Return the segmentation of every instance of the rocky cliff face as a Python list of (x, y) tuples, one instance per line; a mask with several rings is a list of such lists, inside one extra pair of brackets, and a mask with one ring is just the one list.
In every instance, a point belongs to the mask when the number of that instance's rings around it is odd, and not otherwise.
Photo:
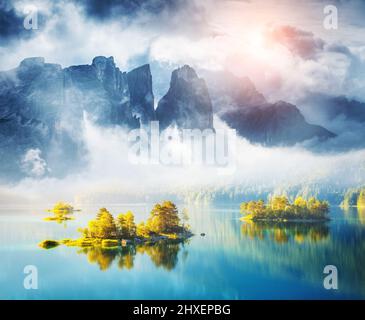
[(82, 156), (85, 152), (82, 137), (82, 122), (85, 114), (99, 126), (112, 126), (116, 125), (128, 128), (137, 128), (141, 122), (147, 122), (154, 117), (152, 85), (152, 78), (148, 65), (135, 69), (129, 73), (121, 72), (116, 66), (112, 57), (95, 57), (90, 65), (73, 66), (63, 69), (60, 65), (45, 63), (44, 58), (29, 58), (22, 61), (18, 67), (12, 70), (0, 73), (0, 164), (2, 168), (2, 176), (18, 178), (28, 174), (23, 170), (22, 163), (29, 150), (38, 150), (48, 168), (40, 173), (60, 176), (69, 173), (71, 168), (77, 169), (77, 165), (83, 163)]
[(259, 93), (248, 78), (240, 79), (228, 74), (207, 75), (209, 91), (205, 81), (190, 67), (186, 65), (173, 71), (168, 92), (159, 102), (155, 112), (154, 107), (154, 97), (152, 87), (152, 77), (149, 65), (142, 66), (127, 73), (120, 70), (115, 64), (113, 57), (98, 57), (94, 58), (90, 65), (81, 65), (64, 68), (56, 64), (45, 63), (44, 58), (29, 58), (22, 61), (18, 67), (12, 70), (0, 73), (0, 163), (1, 169), (0, 178), (20, 178), (27, 175), (45, 176), (43, 175), (62, 176), (84, 164), (86, 151), (83, 140), (82, 126), (85, 115), (96, 124), (103, 127), (118, 126), (130, 129), (146, 125), (152, 120), (159, 120), (161, 130), (171, 126), (183, 129), (213, 129), (213, 112), (242, 136), (253, 142), (268, 145), (290, 145), (314, 138), (325, 140), (335, 135), (322, 127), (309, 124), (295, 106), (284, 102), (268, 103), (263, 95)]
[(64, 69), (64, 100), (66, 115), (67, 118), (77, 120), (82, 118), (85, 111), (93, 121), (101, 126), (117, 125), (138, 127), (138, 121), (133, 117), (130, 102), (130, 96), (127, 77), (127, 74), (120, 71), (115, 65), (113, 57), (108, 58), (104, 57), (95, 57), (90, 65), (86, 65), (74, 66)]
[[(68, 140), (68, 157), (71, 162), (78, 151), (76, 140), (70, 138), (67, 134), (59, 125), (60, 118), (63, 108), (63, 74), (61, 66), (54, 64), (46, 64), (43, 58), (30, 58), (22, 61), (18, 68), (6, 72), (2, 72), (0, 76), (0, 159), (2, 177), (18, 178), (24, 175), (22, 162), (28, 150), (40, 150), (43, 157), (47, 157), (46, 150), (56, 149), (57, 142), (64, 140)], [(60, 172), (63, 170), (57, 165), (55, 170)], [(43, 173), (47, 172), (45, 167)]]
[(186, 65), (173, 71), (170, 83), (170, 87), (167, 93), (159, 102), (156, 112), (156, 116), (160, 123), (160, 128), (164, 129), (170, 126), (175, 126), (181, 129), (202, 129), (213, 128), (213, 109), (209, 94), (204, 80), (198, 77), (195, 70)]
[(130, 102), (133, 116), (139, 119), (142, 124), (147, 125), (150, 121), (155, 120), (154, 99), (152, 84), (152, 77), (150, 69), (150, 65), (146, 64), (131, 71), (127, 73), (127, 77), (130, 96)]

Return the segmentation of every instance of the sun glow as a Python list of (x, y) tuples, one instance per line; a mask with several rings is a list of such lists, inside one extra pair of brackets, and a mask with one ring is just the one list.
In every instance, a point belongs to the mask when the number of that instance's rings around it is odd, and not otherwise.
[(285, 58), (286, 54), (283, 51), (281, 47), (277, 46), (277, 44), (272, 41), (267, 37), (266, 33), (260, 30), (256, 30), (258, 31), (249, 32), (245, 39), (245, 43), (246, 49), (258, 62), (270, 64), (272, 67), (276, 67), (276, 66), (285, 64)]
[(270, 57), (271, 53), (269, 48), (267, 47), (264, 36), (261, 32), (255, 31), (256, 32), (249, 33), (247, 37), (247, 47), (255, 54), (260, 58), (263, 59), (267, 59)]

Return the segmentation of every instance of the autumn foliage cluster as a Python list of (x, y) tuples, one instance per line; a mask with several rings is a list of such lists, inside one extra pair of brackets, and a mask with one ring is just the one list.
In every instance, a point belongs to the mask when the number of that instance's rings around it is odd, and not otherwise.
[(308, 201), (301, 197), (297, 197), (292, 204), (286, 196), (276, 196), (271, 198), (269, 202), (265, 203), (263, 200), (255, 201), (243, 202), (240, 208), (243, 215), (247, 216), (252, 220), (324, 220), (328, 219), (329, 206), (326, 201), (321, 201), (313, 197), (308, 200)]
[(170, 201), (166, 201), (161, 204), (156, 204), (153, 208), (147, 221), (136, 225), (134, 215), (130, 210), (124, 214), (119, 214), (115, 219), (111, 213), (105, 208), (100, 209), (95, 219), (90, 221), (87, 228), (80, 229), (80, 230), (85, 238), (104, 239), (133, 239), (137, 237), (142, 238), (147, 238), (154, 235), (173, 234), (182, 233), (187, 231), (187, 226), (180, 224), (180, 220), (179, 213), (175, 204)]

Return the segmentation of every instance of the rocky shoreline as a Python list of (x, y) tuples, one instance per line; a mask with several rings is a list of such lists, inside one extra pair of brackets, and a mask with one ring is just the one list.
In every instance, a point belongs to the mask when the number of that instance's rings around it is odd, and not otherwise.
[(51, 240), (45, 240), (39, 243), (39, 247), (46, 249), (51, 249), (63, 245), (71, 247), (99, 247), (107, 249), (110, 248), (114, 249), (115, 248), (124, 247), (133, 245), (144, 244), (152, 245), (157, 243), (166, 242), (173, 242), (171, 243), (181, 242), (185, 241), (195, 235), (189, 231), (184, 233), (176, 234), (156, 235), (145, 238), (140, 237), (136, 237), (132, 239), (101, 239), (85, 238), (73, 239)]

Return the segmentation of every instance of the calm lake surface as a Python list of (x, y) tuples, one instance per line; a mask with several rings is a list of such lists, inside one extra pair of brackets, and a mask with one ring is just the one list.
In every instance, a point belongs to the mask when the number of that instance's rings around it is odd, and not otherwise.
[[(94, 217), (99, 207), (82, 207), (82, 212), (75, 214), (75, 220), (60, 224), (43, 220), (47, 206), (36, 208), (4, 207), (0, 209), (0, 299), (292, 299), (365, 299), (365, 212), (352, 208), (346, 212), (336, 207), (331, 209), (332, 220), (326, 224), (253, 224), (239, 221), (239, 204), (188, 206), (192, 230), (196, 235), (184, 244), (158, 245), (148, 247), (126, 248), (122, 250), (102, 250), (61, 246), (50, 250), (45, 250), (38, 247), (40, 241), (47, 239), (79, 238), (78, 228), (86, 226), (88, 221)], [(152, 205), (127, 204), (123, 205), (104, 205), (115, 215), (130, 209), (135, 212), (137, 222), (147, 218)], [(330, 291), (323, 288), (323, 270), (326, 265), (335, 265), (338, 269), (339, 289)], [(23, 284), (25, 275), (23, 271), (28, 264), (38, 267), (39, 290), (25, 290)], [(181, 210), (183, 205), (177, 205)], [(199, 235), (205, 233), (205, 238)]]

